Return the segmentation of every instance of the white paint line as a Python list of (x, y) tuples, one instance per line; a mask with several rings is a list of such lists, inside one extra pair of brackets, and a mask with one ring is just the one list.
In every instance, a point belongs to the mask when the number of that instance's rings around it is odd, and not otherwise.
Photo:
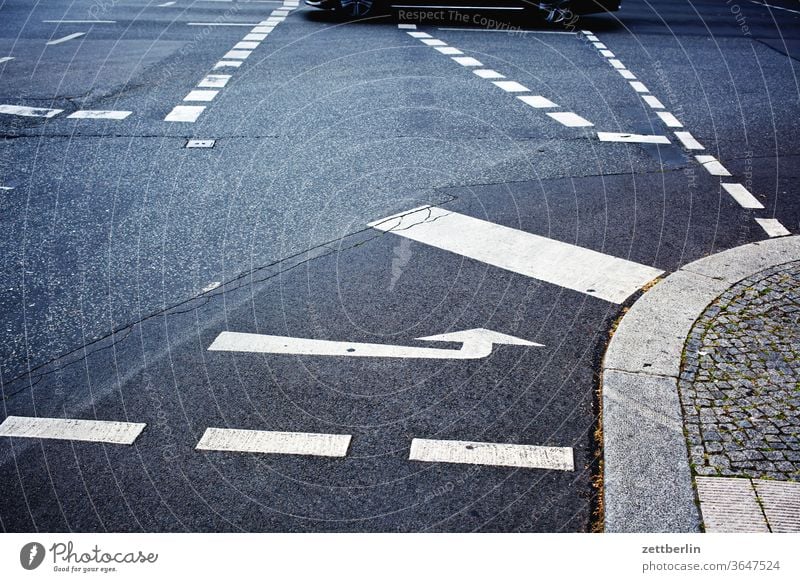
[(604, 57), (609, 58), (613, 58), (616, 56), (615, 55), (612, 51), (608, 50), (599, 50), (600, 54)]
[(332, 457), (345, 457), (352, 437), (351, 435), (286, 432), (216, 428), (207, 428), (195, 449), (202, 450), (277, 454), (306, 455)]
[(74, 33), (61, 38), (49, 41), (44, 44), (50, 46), (60, 44), (80, 37), (85, 35), (87, 33), (81, 32), (77, 32), (79, 33)]
[[(216, 140), (210, 139), (191, 139), (187, 141), (185, 148), (190, 149), (202, 149), (213, 148)], [(200, 291), (205, 292), (213, 288), (214, 282), (210, 285)], [(216, 283), (216, 286), (219, 286), (219, 283)]]
[(175, 106), (172, 110), (165, 118), (165, 121), (176, 122), (195, 122), (201, 113), (205, 110), (205, 106)]
[(0, 57), (0, 63), (4, 63), (15, 59), (15, 57), (11, 57), (7, 56), (8, 57)]
[(599, 42), (599, 38), (594, 35), (590, 34), (588, 34), (587, 36), (586, 34), (586, 39), (592, 42)]
[(671, 143), (668, 137), (661, 135), (646, 135), (623, 133), (598, 132), (597, 136), (600, 141), (609, 142), (638, 143), (665, 144)]
[(6, 191), (10, 191), (14, 189), (14, 187), (6, 186), (1, 186), (0, 184), (0, 190)]
[(199, 82), (197, 86), (201, 88), (224, 88), (232, 76), (230, 75), (211, 74), (206, 76)]
[(657, 111), (656, 113), (663, 122), (669, 127), (673, 128), (677, 127), (679, 128), (684, 126), (673, 114), (669, 112)]
[(598, 49), (607, 49), (607, 47), (604, 43), (600, 42), (592, 42), (593, 46)]
[(626, 68), (624, 64), (618, 59), (610, 58), (612, 59), (608, 59), (609, 64), (610, 64), (616, 69), (624, 69)]
[(72, 20), (62, 19), (60, 20), (42, 20), (43, 23), (68, 24), (113, 24), (118, 21), (112, 20)]
[(753, 209), (763, 209), (764, 207), (762, 203), (744, 186), (738, 183), (722, 183), (721, 185), (734, 199), (738, 204), (744, 208)]
[(489, 69), (479, 69), (472, 72), (483, 79), (500, 79), (505, 78), (505, 76), (496, 71)]
[(335, 357), (356, 357), (422, 359), (448, 359), (469, 360), (485, 358), (492, 354), (494, 344), (541, 347), (542, 345), (519, 338), (485, 329), (480, 328), (416, 338), (419, 341), (462, 343), (461, 349), (447, 349), (387, 344), (378, 344), (343, 341), (337, 341), (225, 331), (220, 333), (207, 350), (218, 351)]
[(787, 236), (792, 233), (782, 225), (778, 220), (773, 218), (771, 219), (755, 218), (756, 221), (762, 228), (769, 237), (776, 237)]
[(274, 29), (274, 27), (256, 26), (251, 30), (251, 33), (263, 34), (267, 34), (271, 33)]
[(158, 4), (157, 7), (168, 7), (173, 5), (177, 3), (174, 1), (169, 1), (171, 2), (167, 2), (160, 4)]
[(461, 463), (466, 464), (570, 471), (574, 471), (574, 457), (572, 448), (564, 447), (551, 447), (528, 445), (425, 439), (413, 438), (410, 450), (409, 460), (428, 462)]
[(407, 34), (414, 38), (420, 39), (425, 38), (433, 38), (431, 35), (425, 32), (417, 31), (410, 31), (412, 32), (407, 32)]
[(547, 115), (562, 124), (568, 127), (586, 127), (593, 126), (594, 124), (580, 116), (572, 112), (548, 112)]
[(9, 416), (0, 425), (0, 436), (20, 438), (35, 438), (83, 441), (116, 444), (132, 444), (145, 427), (146, 423), (137, 423), (110, 421)]
[(420, 39), (420, 41), (428, 46), (445, 46), (448, 44), (438, 39), (434, 39), (430, 38), (432, 39)]
[(274, 26), (284, 21), (286, 17), (270, 17), (260, 22), (259, 25), (264, 26), (270, 26), (270, 25)]
[(575, 35), (575, 32), (563, 31), (535, 30), (517, 29), (519, 28), (509, 29), (487, 28), (469, 28), (447, 27), (438, 27), (438, 30), (466, 32), (479, 32), (502, 33), (506, 33), (518, 35), (537, 34)]
[(525, 95), (516, 97), (533, 108), (548, 108), (557, 107), (557, 105), (548, 99), (542, 96), (534, 95)]
[(67, 116), (68, 118), (79, 119), (103, 119), (122, 120), (128, 117), (133, 112), (129, 111), (95, 110), (78, 110)]
[(492, 81), (493, 84), (507, 92), (529, 92), (528, 88), (515, 81)]
[(291, 11), (280, 9), (271, 12), (271, 16), (284, 17), (288, 16), (290, 12)]
[(405, 30), (413, 30), (417, 29), (416, 24), (398, 24), (398, 29)]
[(242, 61), (230, 61), (222, 60), (215, 64), (214, 69), (217, 69), (227, 67), (233, 67), (237, 68), (241, 66)]
[(616, 303), (620, 303), (643, 286), (661, 274), (660, 270), (588, 249), (434, 207), (422, 207), (401, 215), (396, 215), (368, 224), (373, 228), (400, 236), (520, 274)]
[(753, 0), (750, 0), (751, 3), (761, 6), (785, 11), (796, 14), (800, 14), (800, 11), (799, 11), (784, 7), (776, 6)]
[(256, 34), (254, 34), (250, 33), (252, 34), (248, 34), (242, 39), (245, 41), (255, 41), (260, 42), (264, 40), (268, 35), (268, 33)]
[(443, 54), (448, 55), (462, 55), (463, 53), (462, 51), (454, 47), (447, 46), (445, 47), (434, 47), (437, 51)]
[(452, 57), (455, 62), (463, 66), (468, 67), (482, 67), (483, 63), (472, 57), (466, 57), (462, 56), (460, 57)]
[[(221, 282), (217, 281), (214, 281), (201, 289), (201, 293), (206, 293), (211, 291), (221, 286)], [(211, 142), (213, 148), (213, 144), (215, 140), (206, 140)], [(187, 144), (187, 147), (193, 147), (191, 146)]]
[(642, 95), (642, 99), (653, 109), (663, 109), (664, 107), (663, 103), (653, 95)]
[(649, 93), (648, 89), (642, 82), (638, 81), (631, 81), (630, 84), (631, 86), (636, 92), (641, 93)]
[(183, 101), (192, 101), (209, 102), (213, 100), (219, 92), (215, 90), (193, 90), (185, 97), (184, 97)]
[(678, 131), (674, 132), (676, 136), (681, 142), (686, 149), (693, 150), (705, 150), (704, 146), (697, 141), (690, 132), (685, 132)]
[(238, 59), (243, 60), (248, 58), (252, 52), (247, 50), (231, 50), (224, 55), (223, 59)]
[(235, 44), (232, 50), (253, 50), (259, 47), (260, 42), (243, 41)]
[(219, 22), (188, 22), (187, 25), (190, 26), (244, 26), (249, 27), (258, 26), (258, 23), (241, 23)]
[(731, 176), (730, 172), (713, 156), (709, 155), (696, 155), (695, 158), (711, 175), (718, 176)]
[(632, 80), (636, 79), (636, 76), (630, 71), (626, 69), (617, 69), (617, 70), (623, 78), (630, 80)]
[(38, 108), (22, 106), (0, 104), (0, 114), (5, 114), (22, 116), (27, 117), (38, 117), (51, 118), (63, 111), (62, 109), (56, 109)]

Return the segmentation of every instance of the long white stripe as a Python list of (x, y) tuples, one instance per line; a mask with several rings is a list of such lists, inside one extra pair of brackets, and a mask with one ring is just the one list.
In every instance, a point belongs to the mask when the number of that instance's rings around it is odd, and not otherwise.
[(528, 88), (515, 81), (493, 81), (492, 83), (496, 86), (502, 89), (507, 92), (526, 92), (530, 91)]
[(616, 303), (620, 303), (643, 286), (661, 274), (660, 270), (588, 249), (434, 207), (422, 207), (404, 214), (392, 216), (369, 224), (372, 228), (397, 235), (507, 270)]
[(748, 191), (746, 187), (738, 183), (721, 183), (722, 187), (735, 199), (738, 204), (744, 208), (753, 209), (763, 209), (764, 207), (760, 201), (754, 197), (752, 193)]
[(777, 219), (771, 218), (770, 219), (756, 218), (756, 222), (760, 225), (767, 235), (771, 237), (776, 237), (787, 236), (792, 233), (782, 225)]
[(44, 44), (48, 45), (56, 45), (74, 39), (79, 38), (87, 33), (82, 32), (74, 33), (61, 38), (49, 41)]
[(557, 107), (557, 105), (548, 99), (542, 96), (534, 95), (525, 95), (516, 97), (530, 106), (536, 108), (548, 108)]
[(473, 73), (482, 78), (487, 79), (492, 79), (505, 78), (505, 76), (496, 71), (489, 69), (478, 69), (473, 71)]
[(423, 439), (415, 438), (412, 442), (409, 456), (410, 460), (429, 462), (461, 463), (468, 464), (574, 471), (574, 456), (572, 448), (564, 447), (550, 447), (529, 445)]
[(138, 423), (92, 420), (9, 416), (0, 426), (0, 436), (23, 438), (34, 438), (68, 440), (96, 442), (116, 444), (132, 444), (145, 427), (146, 423)]
[(562, 124), (568, 127), (584, 127), (593, 126), (593, 123), (572, 112), (548, 112), (547, 115)]
[(218, 22), (188, 22), (187, 25), (190, 26), (245, 26), (249, 27), (258, 26), (258, 23), (240, 23)]
[(159, 7), (168, 7), (173, 5), (177, 2), (173, 1), (169, 1), (161, 4), (156, 5)]
[(709, 155), (696, 155), (695, 157), (698, 162), (702, 164), (705, 169), (712, 175), (717, 176), (731, 176), (730, 172), (713, 156)]
[(705, 150), (704, 146), (694, 138), (691, 132), (681, 131), (674, 132), (676, 136), (681, 142), (686, 149), (693, 150)]
[(242, 39), (245, 41), (255, 41), (260, 42), (264, 40), (265, 40), (268, 35), (268, 33), (255, 34), (250, 33), (252, 34), (248, 34)]
[(0, 104), (0, 114), (5, 114), (29, 117), (41, 117), (50, 118), (62, 112), (62, 109), (57, 109), (37, 108), (22, 106)]
[(222, 88), (226, 86), (232, 75), (210, 74), (205, 77), (199, 82), (197, 86), (201, 88)]
[(304, 455), (335, 457), (345, 457), (352, 435), (287, 432), (216, 428), (208, 428), (197, 445), (195, 449), (205, 450)]
[(86, 110), (78, 110), (67, 116), (68, 118), (81, 119), (103, 119), (122, 120), (128, 117), (133, 112), (129, 111)]
[(660, 111), (655, 112), (663, 122), (669, 127), (683, 127), (683, 125), (672, 113), (668, 112)]
[(454, 61), (463, 66), (468, 67), (481, 67), (484, 65), (479, 61), (472, 57), (466, 57), (460, 56), (462, 57), (452, 57)]
[(205, 110), (205, 106), (175, 106), (172, 110), (165, 118), (165, 121), (176, 122), (195, 122), (201, 113)]
[(117, 22), (113, 20), (71, 20), (63, 19), (61, 20), (42, 20), (43, 23), (69, 24), (110, 24)]
[(398, 24), (398, 29), (405, 30), (413, 30), (417, 29), (416, 24)]
[(407, 32), (407, 34), (414, 38), (420, 39), (425, 38), (433, 38), (431, 35), (425, 32), (417, 31), (409, 31), (411, 32)]
[(598, 132), (598, 140), (606, 142), (641, 143), (662, 144), (667, 144), (671, 143), (668, 137), (661, 135), (645, 135), (625, 133), (620, 133)]

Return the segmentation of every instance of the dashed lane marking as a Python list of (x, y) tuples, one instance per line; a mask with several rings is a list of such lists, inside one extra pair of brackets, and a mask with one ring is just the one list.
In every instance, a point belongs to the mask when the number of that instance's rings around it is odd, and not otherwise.
[(248, 34), (242, 39), (245, 41), (255, 41), (259, 42), (263, 41), (267, 38), (268, 34), (269, 33), (262, 33), (256, 34), (250, 33), (252, 34)]
[(226, 59), (236, 59), (243, 60), (248, 58), (253, 51), (247, 50), (231, 50), (226, 53), (223, 58)]
[(274, 454), (304, 455), (332, 457), (346, 457), (352, 435), (291, 432), (283, 432), (237, 429), (217, 428), (208, 428), (196, 446), (197, 450), (240, 452)]
[(610, 58), (614, 58), (615, 54), (609, 50), (603, 49), (604, 50), (600, 50), (600, 54), (605, 57)]
[(8, 56), (6, 57), (0, 57), (0, 63), (4, 63), (15, 59), (15, 57), (12, 57)]
[(83, 32), (77, 32), (79, 33), (74, 33), (61, 38), (49, 41), (44, 44), (49, 46), (56, 45), (78, 38), (87, 34)]
[(572, 112), (549, 112), (546, 114), (566, 127), (586, 127), (593, 126), (593, 123), (578, 115)]
[(235, 27), (239, 26), (246, 27), (253, 27), (258, 25), (258, 23), (243, 23), (221, 22), (187, 22), (186, 24), (189, 26), (231, 26)]
[(62, 19), (60, 20), (42, 20), (42, 23), (67, 24), (113, 24), (118, 21), (112, 20), (72, 20)]
[(116, 444), (132, 444), (145, 427), (146, 423), (137, 423), (109, 421), (72, 419), (8, 416), (0, 426), (0, 436), (23, 438), (34, 438), (83, 441)]
[(669, 127), (674, 128), (682, 128), (683, 125), (672, 113), (663, 111), (657, 111), (656, 113), (661, 120)]
[(274, 26), (254, 26), (256, 27), (252, 28), (251, 33), (264, 34), (268, 34), (272, 32), (275, 28)]
[(626, 69), (625, 65), (618, 59), (611, 58), (613, 59), (608, 59), (609, 64), (610, 64), (616, 69)]
[(160, 4), (158, 4), (157, 7), (168, 7), (173, 5), (177, 3), (174, 1), (169, 1), (171, 2), (167, 2)]
[(550, 108), (557, 107), (557, 105), (548, 99), (542, 96), (536, 95), (524, 95), (516, 97), (530, 106), (536, 108)]
[(689, 150), (704, 150), (705, 148), (700, 142), (696, 140), (690, 132), (686, 131), (677, 131), (674, 132), (676, 136), (681, 142), (684, 147)]
[(246, 41), (237, 42), (233, 47), (234, 50), (253, 50), (259, 47), (260, 42)]
[(436, 207), (426, 206), (369, 223), (370, 227), (397, 235), (513, 272), (567, 288), (615, 303), (621, 303), (640, 288), (662, 274), (660, 270), (599, 252), (449, 211)]
[(649, 93), (649, 90), (642, 82), (638, 81), (631, 81), (630, 84), (631, 86), (636, 92), (641, 93)]
[(652, 95), (642, 95), (642, 99), (653, 109), (664, 109), (664, 105), (659, 99)]
[(438, 39), (430, 38), (420, 38), (419, 40), (425, 45), (434, 47), (437, 46), (445, 46), (448, 44), (443, 41)]
[(242, 61), (230, 61), (222, 60), (214, 65), (214, 69), (216, 69), (228, 67), (232, 67), (237, 68), (241, 66)]
[(696, 155), (695, 158), (712, 176), (731, 176), (730, 172), (713, 156), (709, 155)]
[(214, 90), (191, 90), (183, 100), (186, 101), (192, 101), (209, 102), (213, 100), (220, 91)]
[(451, 57), (455, 62), (463, 66), (468, 67), (482, 67), (483, 63), (472, 57), (467, 57), (461, 56), (459, 57)]
[(17, 115), (27, 117), (38, 117), (51, 118), (63, 111), (62, 109), (57, 109), (39, 108), (11, 105), (4, 105), (0, 104), (0, 114)]
[(483, 79), (498, 79), (505, 78), (505, 76), (494, 70), (490, 69), (479, 69), (472, 72)]
[(529, 89), (523, 85), (515, 81), (491, 81), (494, 85), (507, 92), (529, 92)]
[(738, 183), (722, 183), (721, 185), (734, 199), (738, 204), (744, 208), (753, 209), (763, 209), (764, 207), (762, 203), (756, 199), (754, 195), (744, 186)]
[(630, 71), (626, 69), (617, 69), (617, 70), (623, 78), (630, 80), (632, 80), (636, 79), (636, 76)]
[(206, 76), (199, 82), (197, 86), (201, 88), (222, 88), (226, 86), (232, 75), (226, 75), (212, 74)]
[(755, 218), (755, 220), (762, 228), (769, 237), (776, 237), (787, 236), (791, 234), (789, 230), (784, 227), (776, 218)]
[(127, 118), (133, 112), (129, 111), (94, 110), (80, 110), (74, 112), (67, 116), (67, 118), (80, 119), (100, 119), (123, 120)]
[(200, 115), (205, 110), (206, 106), (175, 106), (172, 110), (165, 118), (165, 121), (176, 122), (195, 122)]
[(668, 137), (663, 135), (646, 135), (623, 133), (597, 132), (597, 136), (600, 141), (609, 142), (636, 143), (665, 144), (669, 144), (671, 143)]
[(445, 55), (462, 55), (464, 52), (454, 47), (446, 46), (444, 47), (434, 47), (437, 51)]
[(438, 440), (414, 438), (411, 444), (409, 460), (428, 462), (437, 462), (542, 469), (566, 471), (574, 471), (574, 455), (572, 447), (552, 447), (528, 445), (446, 440)]

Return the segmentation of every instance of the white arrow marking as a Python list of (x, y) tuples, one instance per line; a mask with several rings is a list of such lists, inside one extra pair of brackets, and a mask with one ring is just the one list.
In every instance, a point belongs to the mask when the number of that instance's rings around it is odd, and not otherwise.
[(487, 357), (492, 353), (494, 344), (544, 347), (540, 344), (489, 330), (480, 328), (419, 338), (417, 340), (462, 343), (461, 349), (447, 349), (332, 341), (235, 332), (221, 332), (208, 349), (212, 351), (226, 351), (303, 355), (362, 357), (409, 358), (436, 359), (479, 359)]

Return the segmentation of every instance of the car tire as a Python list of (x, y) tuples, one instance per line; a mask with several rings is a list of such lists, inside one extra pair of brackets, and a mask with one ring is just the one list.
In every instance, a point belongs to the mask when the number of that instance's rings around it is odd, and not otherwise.
[(380, 0), (340, 0), (339, 10), (341, 14), (349, 18), (363, 18), (373, 16), (382, 12), (382, 4)]

